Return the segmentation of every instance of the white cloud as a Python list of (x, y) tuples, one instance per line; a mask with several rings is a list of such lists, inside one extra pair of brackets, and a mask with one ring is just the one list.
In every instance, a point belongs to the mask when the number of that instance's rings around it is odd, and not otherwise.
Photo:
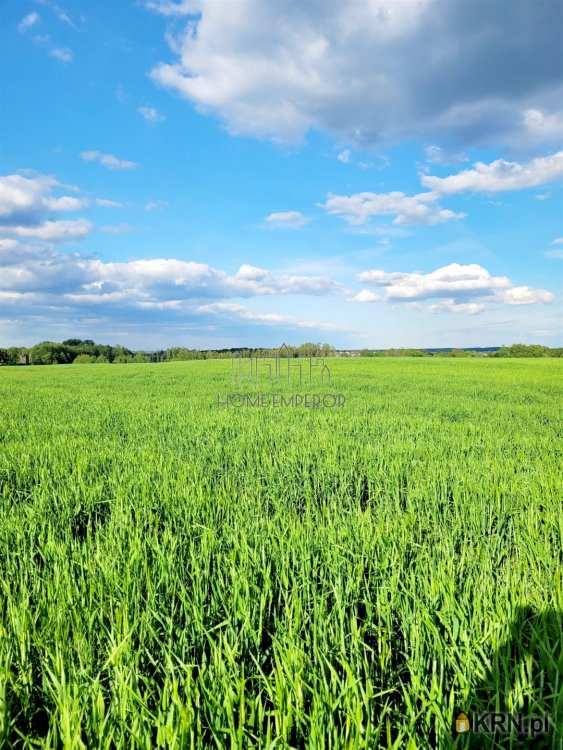
[[(70, 63), (73, 59), (73, 54), (70, 49), (63, 47), (51, 46), (51, 36), (48, 34), (40, 34), (29, 31), (35, 28), (40, 21), (40, 16), (37, 12), (33, 11), (24, 16), (18, 25), (18, 31), (23, 34), (30, 32), (29, 37), (34, 44), (44, 48), (50, 56), (64, 63)], [(46, 0), (37, 0), (35, 1), (52, 9), (59, 18), (75, 28), (76, 28), (67, 14), (57, 5)]]
[(24, 33), (34, 26), (40, 21), (40, 15), (36, 12), (31, 12), (24, 16), (18, 25), (18, 30), (20, 33)]
[(292, 229), (301, 228), (307, 224), (310, 220), (298, 211), (281, 211), (270, 213), (265, 219), (266, 224), (273, 227), (294, 228)]
[(482, 312), (486, 309), (486, 305), (482, 303), (472, 302), (467, 303), (459, 302), (452, 298), (450, 298), (428, 305), (428, 310), (433, 313), (445, 312), (449, 312), (461, 314), (475, 315)]
[(60, 317), (69, 320), (104, 316), (113, 331), (120, 322), (138, 325), (143, 321), (152, 326), (193, 320), (196, 325), (207, 315), (211, 320), (219, 316), (232, 325), (251, 324), (332, 330), (332, 326), (277, 313), (251, 312), (237, 301), (244, 298), (292, 295), (322, 295), (341, 294), (344, 289), (330, 278), (279, 273), (247, 265), (242, 265), (234, 275), (205, 264), (181, 260), (159, 258), (117, 263), (104, 261), (76, 253), (61, 253), (48, 246), (24, 245), (10, 237), (0, 241), (0, 318), (16, 315), (21, 322), (44, 314), (46, 320), (55, 321)]
[(555, 298), (553, 294), (545, 290), (539, 289), (532, 289), (526, 286), (519, 286), (505, 290), (501, 293), (500, 298), (504, 303), (515, 305), (545, 303), (551, 302)]
[(465, 214), (441, 208), (435, 204), (439, 196), (429, 192), (408, 196), (401, 192), (395, 192), (381, 194), (366, 192), (359, 193), (348, 196), (329, 194), (326, 201), (322, 206), (328, 213), (340, 216), (350, 223), (355, 225), (364, 224), (372, 216), (394, 215), (393, 225), (423, 224), (432, 225), (464, 218)]
[(100, 152), (95, 150), (83, 151), (80, 155), (83, 160), (88, 161), (97, 162), (108, 169), (115, 170), (128, 170), (136, 168), (140, 165), (136, 162), (120, 159), (113, 155)]
[(92, 224), (88, 221), (84, 219), (79, 219), (75, 220), (46, 221), (37, 225), (29, 225), (25, 226), (17, 225), (0, 225), (0, 235), (12, 235), (17, 237), (28, 238), (52, 242), (76, 240), (85, 237), (92, 229)]
[(50, 9), (58, 19), (72, 28), (76, 30), (77, 28), (76, 24), (72, 20), (66, 10), (52, 0), (36, 0), (36, 2)]
[(24, 238), (44, 242), (62, 242), (79, 239), (87, 235), (92, 229), (90, 222), (84, 219), (68, 220), (46, 220), (46, 216), (56, 213), (65, 213), (78, 211), (88, 205), (88, 200), (74, 196), (56, 194), (63, 189), (77, 189), (60, 184), (55, 177), (42, 175), (28, 176), (13, 174), (0, 177), (0, 237)]
[(441, 147), (434, 145), (429, 145), (424, 150), (426, 160), (431, 163), (442, 165), (447, 165), (465, 162), (469, 160), (466, 154), (462, 152), (450, 152)]
[(144, 4), (146, 8), (159, 14), (170, 17), (187, 15), (194, 10), (194, 5), (191, 0), (179, 0), (179, 2), (174, 2), (171, 0), (146, 0)]
[(51, 197), (49, 196), (44, 198), (44, 207), (50, 211), (77, 211), (87, 206), (89, 202), (85, 199), (81, 199), (71, 196)]
[(137, 112), (148, 122), (154, 124), (164, 121), (166, 118), (153, 107), (147, 106), (138, 107)]
[(106, 233), (116, 235), (126, 234), (134, 231), (134, 227), (127, 223), (122, 223), (115, 225), (105, 225), (100, 227), (100, 231)]
[(313, 329), (330, 331), (343, 330), (342, 327), (317, 321), (300, 319), (293, 316), (275, 313), (265, 313), (255, 312), (242, 305), (233, 303), (212, 303), (199, 306), (196, 310), (201, 313), (208, 313), (228, 317), (226, 318), (273, 326), (280, 326), (289, 328), (306, 329)]
[[(438, 202), (443, 196), (469, 191), (491, 193), (528, 188), (563, 179), (563, 151), (543, 157), (537, 157), (524, 165), (499, 159), (488, 164), (477, 162), (471, 168), (446, 177), (424, 174), (420, 175), (421, 182), (429, 191), (410, 196), (398, 191), (383, 193), (363, 192), (350, 195), (329, 195), (322, 206), (328, 213), (340, 216), (353, 225), (363, 225), (373, 216), (394, 215), (394, 225), (436, 224), (464, 218), (466, 214), (439, 207)], [(427, 147), (427, 157), (430, 149), (430, 158), (436, 162), (443, 158), (442, 150), (437, 147)], [(549, 195), (537, 195), (537, 199), (544, 199)]]
[(364, 303), (368, 303), (381, 301), (381, 297), (377, 294), (367, 289), (363, 289), (349, 299), (353, 302)]
[(381, 155), (373, 155), (376, 161), (372, 161), (354, 160), (351, 149), (345, 149), (336, 155), (337, 160), (344, 164), (353, 164), (363, 171), (374, 169), (380, 171), (389, 167), (391, 162), (387, 156)]
[(526, 128), (531, 135), (545, 139), (557, 139), (561, 140), (563, 137), (563, 112), (546, 113), (536, 109), (529, 109), (524, 112), (524, 123)]
[(484, 268), (476, 264), (463, 265), (454, 263), (429, 273), (403, 273), (397, 272), (389, 273), (379, 270), (367, 271), (360, 274), (359, 279), (363, 282), (385, 287), (388, 299), (421, 299), (442, 296), (449, 296), (454, 292), (471, 294), (489, 292), (495, 289), (502, 289), (510, 287), (510, 280), (506, 277), (494, 277)]
[(122, 208), (123, 204), (119, 202), (107, 199), (96, 199), (95, 201), (96, 205), (100, 207), (115, 208)]
[(165, 208), (169, 205), (167, 201), (161, 200), (149, 200), (145, 205), (145, 211), (149, 212), (158, 209)]
[(526, 164), (520, 164), (499, 159), (487, 164), (480, 162), (475, 163), (472, 168), (443, 178), (429, 175), (421, 175), (421, 181), (424, 186), (439, 194), (453, 194), (467, 191), (480, 192), (498, 192), (524, 189), (563, 179), (563, 150), (551, 155), (533, 159)]
[(240, 0), (228, 3), (208, 3), (201, 0), (147, 0), (145, 6), (165, 16), (189, 16), (172, 45), (173, 61), (158, 64), (150, 73), (156, 82), (179, 93), (200, 109), (218, 114), (232, 132), (271, 137), (276, 140), (299, 139), (310, 128), (326, 130), (351, 143), (368, 144), (408, 137), (448, 137), (448, 142), (510, 143), (529, 136), (530, 115), (522, 117), (522, 112), (538, 111), (549, 124), (544, 135), (552, 137), (552, 103), (560, 101), (563, 81), (559, 50), (563, 8), (559, 0), (534, 3), (503, 0), (492, 3), (469, 3), (465, 0), (368, 0), (343, 4), (337, 0), (265, 3), (260, 0)]
[(557, 238), (553, 240), (551, 244), (556, 245), (563, 245), (563, 237), (559, 238)]
[(73, 54), (71, 50), (67, 48), (54, 48), (49, 51), (49, 55), (54, 58), (64, 63), (70, 63), (73, 59)]
[(247, 294), (256, 295), (289, 294), (301, 294), (314, 295), (337, 294), (343, 291), (342, 285), (324, 276), (278, 273), (273, 273), (261, 268), (243, 264), (229, 282), (229, 286)]
[[(327, 277), (320, 276), (278, 273), (248, 265), (242, 265), (236, 273), (232, 275), (205, 264), (173, 259), (158, 258), (123, 262), (104, 262), (75, 254), (69, 255), (38, 247), (20, 248), (21, 252), (16, 256), (21, 260), (20, 277), (28, 276), (34, 280), (24, 287), (26, 291), (36, 291), (37, 279), (42, 276), (41, 289), (48, 275), (46, 268), (58, 269), (64, 266), (67, 270), (74, 269), (73, 282), (75, 286), (67, 291), (76, 295), (87, 294), (89, 299), (95, 296), (116, 292), (130, 294), (131, 300), (140, 299), (157, 302), (171, 301), (178, 299), (230, 298), (297, 294), (312, 295), (340, 294), (344, 289), (341, 285)], [(25, 232), (15, 231), (12, 235), (47, 240), (52, 238), (48, 232), (41, 232), (41, 227), (31, 227)], [(11, 240), (3, 240), (2, 250), (11, 252), (18, 249)], [(3, 273), (0, 277), (0, 287), (9, 290), (10, 286)], [(76, 222), (50, 222), (54, 225), (72, 225)], [(0, 254), (0, 266), (8, 261)], [(81, 225), (76, 223), (75, 231), (80, 231)], [(73, 226), (67, 226), (67, 233), (72, 230)]]
[[(379, 269), (366, 271), (359, 275), (359, 279), (362, 283), (374, 285), (385, 292), (384, 301), (408, 303), (435, 300), (426, 308), (433, 312), (445, 311), (475, 314), (484, 310), (488, 303), (503, 303), (512, 305), (545, 303), (553, 301), (553, 294), (543, 289), (532, 289), (526, 286), (515, 287), (507, 276), (493, 276), (488, 270), (477, 264), (461, 264), (453, 263), (428, 273), (418, 272), (387, 272)], [(352, 300), (358, 302), (372, 302), (377, 300), (369, 296), (369, 290), (364, 290)]]
[(73, 196), (56, 196), (52, 193), (62, 187), (56, 179), (50, 176), (37, 175), (29, 178), (19, 174), (0, 176), (0, 222), (9, 219), (15, 219), (19, 216), (36, 214), (42, 211), (71, 211), (78, 210), (86, 205), (86, 200), (78, 199)]
[(18, 240), (3, 238), (5, 239), (0, 239), (0, 254), (4, 252), (14, 250), (18, 245)]
[(51, 178), (45, 178), (29, 179), (19, 175), (7, 175), (0, 178), (0, 216), (10, 215), (14, 213), (18, 213), (23, 210), (28, 210), (33, 207), (42, 200), (43, 194), (52, 188), (57, 182)]
[(362, 236), (373, 236), (381, 238), (404, 238), (412, 236), (413, 231), (399, 226), (388, 224), (378, 226), (366, 224), (362, 225), (355, 224), (351, 224), (345, 229), (345, 233)]
[(246, 264), (242, 264), (236, 274), (237, 279), (252, 281), (261, 281), (265, 279), (268, 275), (268, 271), (264, 269)]

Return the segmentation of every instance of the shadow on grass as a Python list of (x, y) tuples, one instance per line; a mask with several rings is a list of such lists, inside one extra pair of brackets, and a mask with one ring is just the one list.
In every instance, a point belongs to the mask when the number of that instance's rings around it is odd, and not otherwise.
[[(554, 610), (539, 612), (529, 607), (520, 607), (512, 623), (509, 635), (494, 654), (486, 675), (475, 691), (467, 715), (470, 730), (459, 733), (460, 725), (453, 731), (457, 738), (456, 747), (489, 750), (500, 748), (534, 748), (549, 750), (561, 750), (563, 746), (563, 612)], [(458, 720), (468, 726), (458, 714)]]

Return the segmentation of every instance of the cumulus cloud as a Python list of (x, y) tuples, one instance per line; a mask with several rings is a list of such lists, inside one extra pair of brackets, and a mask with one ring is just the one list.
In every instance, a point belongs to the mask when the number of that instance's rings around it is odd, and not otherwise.
[[(60, 253), (50, 248), (20, 245), (11, 238), (3, 238), (0, 245), (0, 288), (13, 292), (13, 281), (16, 276), (20, 281), (17, 288), (21, 291), (32, 292), (49, 286), (49, 280), (63, 275), (63, 268), (72, 281), (65, 293), (72, 294), (74, 302), (101, 302), (121, 296), (132, 304), (139, 301), (157, 303), (195, 300), (299, 294), (304, 295), (342, 294), (343, 286), (327, 277), (320, 276), (278, 273), (250, 265), (242, 265), (234, 275), (205, 264), (173, 259), (158, 258), (123, 262), (105, 262), (80, 255)], [(45, 239), (52, 239), (48, 236), (39, 237), (39, 228), (30, 228), (31, 232), (13, 234), (17, 236)], [(7, 255), (12, 257), (10, 278), (4, 272), (8, 264)]]
[(18, 25), (18, 30), (20, 33), (24, 33), (34, 26), (40, 21), (40, 15), (36, 12), (31, 12), (22, 18)]
[[(323, 129), (351, 143), (368, 144), (407, 137), (446, 136), (461, 143), (512, 143), (529, 135), (530, 126), (548, 139), (555, 137), (553, 104), (560, 101), (563, 88), (563, 62), (559, 51), (563, 12), (560, 0), (531, 3), (527, 0), (502, 0), (495, 2), (456, 0), (420, 0), (411, 3), (392, 0), (365, 0), (342, 3), (337, 0), (265, 3), (260, 0), (239, 0), (235, 3), (206, 3), (202, 0), (147, 0), (146, 7), (165, 16), (186, 16), (183, 30), (171, 44), (172, 60), (159, 63), (150, 73), (155, 82), (180, 94), (200, 109), (220, 115), (232, 132), (271, 137), (277, 140), (300, 139), (308, 129)], [(541, 111), (546, 128), (528, 113)]]
[(525, 128), (531, 136), (536, 137), (542, 140), (561, 140), (563, 137), (563, 112), (557, 111), (548, 114), (537, 109), (527, 109), (523, 115)]
[(362, 272), (359, 277), (359, 281), (385, 287), (388, 299), (420, 299), (444, 296), (449, 296), (453, 293), (470, 294), (489, 292), (493, 290), (510, 288), (511, 284), (507, 277), (494, 277), (484, 268), (476, 264), (463, 265), (454, 263), (426, 274), (422, 273), (401, 273), (395, 272), (389, 273), (379, 270)]
[(66, 24), (72, 28), (76, 30), (77, 28), (76, 24), (73, 21), (66, 10), (59, 5), (53, 0), (36, 0), (37, 3), (46, 7), (53, 12), (56, 17), (62, 22)]
[(268, 275), (268, 270), (246, 264), (242, 264), (236, 274), (238, 279), (250, 281), (261, 281), (265, 279)]
[(143, 320), (151, 327), (193, 321), (199, 326), (204, 321), (212, 322), (219, 317), (223, 320), (222, 326), (239, 326), (243, 323), (292, 328), (330, 329), (322, 323), (274, 313), (252, 312), (240, 303), (241, 299), (290, 295), (329, 295), (342, 293), (342, 286), (326, 277), (285, 274), (243, 264), (234, 275), (206, 264), (167, 258), (157, 258), (125, 262), (107, 262), (77, 253), (63, 253), (50, 246), (28, 245), (14, 238), (0, 239), (0, 317), (16, 316), (21, 322), (42, 315), (51, 322), (60, 319), (105, 319), (114, 331), (117, 323), (136, 325)]
[[(51, 38), (49, 34), (43, 34), (35, 33), (35, 28), (39, 23), (41, 19), (39, 14), (34, 11), (24, 16), (18, 24), (18, 31), (28, 36), (34, 44), (47, 49), (48, 55), (64, 63), (70, 63), (73, 58), (73, 54), (71, 50), (65, 47), (51, 46)], [(74, 28), (76, 28), (67, 14), (57, 5), (46, 0), (35, 0), (40, 4), (48, 7), (53, 10), (59, 19), (64, 21)]]
[(163, 121), (167, 118), (159, 112), (154, 107), (146, 106), (139, 106), (137, 112), (142, 116), (144, 120), (152, 124), (155, 124)]
[(343, 291), (342, 285), (325, 276), (320, 276), (279, 273), (273, 273), (261, 268), (243, 264), (228, 283), (230, 287), (251, 296), (256, 295), (292, 294), (321, 295), (339, 293)]
[(95, 202), (97, 206), (111, 208), (122, 208), (123, 204), (119, 202), (113, 200), (107, 199), (96, 199)]
[(49, 196), (44, 199), (44, 207), (50, 211), (77, 211), (87, 206), (89, 202), (85, 199), (80, 199), (72, 196), (52, 197)]
[(135, 162), (121, 159), (111, 154), (107, 154), (94, 150), (89, 151), (83, 151), (80, 155), (82, 159), (86, 161), (97, 162), (103, 166), (111, 170), (130, 170), (138, 167), (140, 165)]
[(371, 291), (366, 289), (362, 289), (361, 291), (351, 297), (350, 301), (354, 302), (363, 303), (368, 303), (381, 301), (381, 296)]
[[(358, 225), (364, 224), (373, 216), (394, 215), (393, 223), (397, 225), (436, 224), (464, 218), (466, 214), (440, 207), (437, 202), (445, 196), (468, 192), (494, 193), (529, 188), (563, 179), (563, 150), (550, 155), (535, 158), (524, 164), (498, 159), (490, 163), (476, 162), (473, 167), (445, 177), (426, 174), (420, 174), (421, 184), (429, 190), (410, 196), (398, 191), (383, 193), (362, 192), (350, 195), (330, 195), (322, 206), (328, 213), (340, 216), (351, 224)], [(446, 158), (438, 147), (428, 147), (426, 152), (435, 163), (446, 163), (441, 160)], [(541, 199), (546, 196), (535, 196)]]
[(454, 194), (468, 191), (490, 193), (524, 189), (563, 179), (563, 150), (551, 155), (535, 158), (524, 164), (498, 159), (488, 164), (481, 162), (475, 163), (472, 169), (468, 169), (446, 177), (440, 177), (429, 175), (421, 175), (422, 185), (439, 194)]
[(84, 238), (92, 229), (92, 224), (88, 221), (84, 219), (71, 220), (45, 221), (37, 225), (20, 226), (16, 225), (0, 225), (0, 235), (5, 234), (26, 238), (35, 239), (50, 242), (68, 241)]
[(134, 227), (127, 223), (122, 223), (115, 225), (105, 225), (100, 227), (100, 231), (110, 234), (117, 235), (126, 234), (134, 231)]
[(376, 169), (380, 171), (389, 167), (391, 162), (387, 156), (382, 155), (372, 154), (375, 161), (369, 161), (359, 160), (354, 158), (351, 149), (345, 149), (338, 153), (336, 157), (338, 161), (342, 163), (356, 166), (360, 169), (365, 171), (366, 170)]
[(74, 196), (58, 196), (54, 193), (64, 187), (53, 177), (40, 175), (33, 177), (28, 177), (18, 174), (0, 176), (0, 222), (15, 221), (24, 218), (28, 220), (32, 219), (43, 211), (74, 211), (79, 210), (85, 206), (87, 202)]
[(178, 2), (174, 2), (171, 0), (146, 0), (145, 7), (150, 10), (161, 15), (170, 17), (188, 15), (193, 7), (191, 0), (181, 0)]
[(54, 48), (50, 50), (49, 55), (54, 58), (64, 63), (68, 63), (72, 62), (73, 58), (73, 54), (71, 50), (67, 48)]
[[(18, 241), (13, 239), (3, 238), (0, 241), (0, 256), (3, 254), (13, 250), (18, 246)], [(6, 258), (7, 260), (7, 255)]]
[(501, 300), (508, 304), (517, 305), (543, 303), (547, 303), (553, 301), (553, 294), (545, 290), (539, 289), (532, 289), (526, 286), (518, 286), (503, 291), (500, 296)]
[(328, 213), (340, 216), (351, 224), (357, 225), (364, 224), (372, 216), (394, 215), (393, 224), (400, 225), (411, 225), (420, 224), (433, 225), (452, 220), (462, 219), (465, 215), (436, 205), (438, 196), (432, 192), (420, 193), (411, 197), (401, 192), (395, 191), (388, 193), (380, 194), (368, 192), (364, 192), (351, 195), (329, 195), (326, 201), (322, 206)]
[(452, 298), (448, 298), (432, 304), (428, 305), (428, 310), (433, 313), (446, 312), (474, 315), (481, 313), (486, 309), (486, 305), (484, 303), (474, 302), (458, 302)]
[(168, 202), (163, 200), (149, 200), (145, 205), (145, 211), (149, 212), (155, 210), (168, 207)]
[(67, 220), (46, 219), (46, 214), (74, 212), (84, 208), (87, 204), (86, 200), (78, 197), (58, 194), (64, 187), (52, 176), (39, 175), (30, 177), (17, 174), (0, 176), (0, 237), (24, 238), (46, 242), (62, 242), (79, 239), (87, 235), (93, 226), (85, 219)]
[(285, 328), (310, 329), (329, 331), (339, 331), (344, 329), (342, 327), (317, 321), (300, 319), (293, 316), (274, 313), (263, 313), (252, 311), (242, 305), (234, 303), (212, 303), (199, 306), (197, 312), (227, 317), (230, 320), (237, 319), (243, 321), (271, 326), (281, 326)]
[[(360, 282), (380, 288), (384, 294), (383, 301), (388, 302), (417, 303), (424, 301), (432, 301), (427, 308), (432, 312), (444, 311), (474, 314), (483, 311), (488, 303), (523, 304), (547, 303), (553, 301), (553, 294), (545, 290), (513, 285), (507, 276), (494, 276), (485, 268), (477, 264), (461, 264), (453, 263), (428, 273), (416, 272), (389, 272), (379, 269), (369, 270), (361, 273), (358, 278)], [(370, 290), (363, 290), (350, 301), (359, 302), (376, 302), (381, 298), (377, 295), (372, 296)]]
[(265, 221), (267, 225), (273, 227), (290, 228), (294, 229), (301, 228), (307, 224), (310, 220), (299, 211), (281, 211), (277, 212), (273, 212), (266, 216)]
[(429, 163), (443, 165), (447, 165), (465, 162), (469, 160), (467, 155), (462, 152), (451, 152), (441, 147), (434, 145), (429, 145), (424, 149), (425, 157)]

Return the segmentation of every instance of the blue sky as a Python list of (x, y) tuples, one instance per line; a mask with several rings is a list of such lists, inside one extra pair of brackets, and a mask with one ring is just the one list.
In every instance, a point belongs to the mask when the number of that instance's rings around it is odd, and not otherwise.
[(0, 135), (0, 346), (79, 336), (146, 349), (175, 345), (206, 348), (325, 340), (339, 347), (442, 346), (487, 346), (520, 341), (562, 345), (563, 213), (563, 65), (558, 36), (563, 23), (563, 5), (557, 0), (486, 3), (451, 0), (332, 2), (159, 0), (85, 3), (77, 0), (9, 0), (3, 6), (0, 33), (2, 116)]

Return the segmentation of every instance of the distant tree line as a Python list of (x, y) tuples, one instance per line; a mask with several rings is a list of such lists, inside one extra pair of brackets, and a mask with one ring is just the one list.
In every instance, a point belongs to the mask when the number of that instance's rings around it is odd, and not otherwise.
[(462, 349), (458, 348), (446, 349), (412, 349), (408, 348), (402, 349), (371, 350), (363, 349), (358, 352), (356, 356), (375, 357), (475, 357), (514, 358), (521, 357), (531, 358), (546, 357), (557, 358), (563, 356), (563, 348), (551, 348), (540, 345), (515, 344), (510, 346), (503, 346), (497, 349), (492, 348), (482, 349)]
[(360, 356), (375, 357), (467, 357), (486, 356), (486, 354), (475, 351), (462, 349), (438, 350), (404, 348), (392, 348), (385, 350), (361, 350)]
[[(239, 348), (204, 350), (177, 347), (151, 352), (133, 351), (125, 347), (97, 344), (89, 339), (71, 338), (60, 343), (54, 342), (42, 342), (29, 348), (15, 347), (0, 349), (0, 365), (38, 365), (61, 364), (122, 363), (155, 363), (162, 362), (230, 358), (234, 356), (248, 357), (253, 356), (274, 356), (279, 350), (275, 348)], [(538, 357), (563, 357), (563, 348), (550, 348), (539, 345), (516, 344), (495, 349), (445, 349), (435, 350), (406, 348), (402, 349), (394, 348), (383, 350), (347, 350), (337, 351), (330, 344), (313, 343), (308, 342), (298, 346), (284, 346), (281, 356), (290, 357), (317, 356), (412, 357), (472, 357), (485, 356), (499, 358)]]
[(421, 349), (412, 349), (398, 349), (376, 350), (362, 349), (355, 356), (370, 357), (428, 357), (433, 355), (429, 352)]
[[(133, 351), (125, 347), (97, 344), (89, 339), (70, 338), (60, 343), (45, 341), (28, 348), (14, 347), (0, 350), (0, 365), (29, 365), (115, 363), (141, 363), (214, 359), (238, 356), (274, 356), (278, 349), (262, 349), (239, 348), (208, 350), (201, 350), (178, 347), (151, 352)], [(333, 356), (335, 352), (334, 348), (327, 344), (306, 343), (299, 346), (284, 346), (283, 356), (293, 357), (306, 356)]]
[(515, 345), (501, 347), (493, 356), (498, 357), (528, 357), (532, 358), (545, 357), (563, 357), (563, 348), (550, 348), (539, 345), (513, 344)]

